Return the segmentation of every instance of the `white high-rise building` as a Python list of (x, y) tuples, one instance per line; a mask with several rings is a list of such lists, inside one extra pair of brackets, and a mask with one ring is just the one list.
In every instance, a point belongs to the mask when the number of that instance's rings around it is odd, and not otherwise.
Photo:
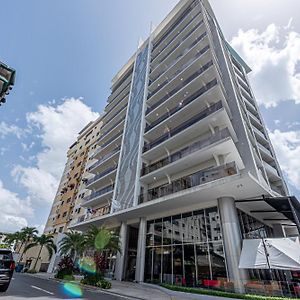
[[(93, 192), (82, 201), (82, 206), (88, 209), (88, 214), (70, 228), (85, 231), (91, 224), (119, 228), (123, 251), (117, 255), (114, 275), (117, 280), (153, 281), (194, 286), (206, 286), (216, 282), (234, 281), (235, 289), (241, 292), (250, 272), (238, 268), (243, 238), (250, 238), (270, 236), (287, 236), (297, 234), (296, 198), (287, 197), (288, 191), (247, 76), (251, 69), (225, 40), (208, 0), (182, 0), (151, 34), (113, 79), (111, 91), (102, 121), (101, 135), (98, 140), (98, 147), (92, 155), (94, 162), (87, 170), (95, 176), (86, 181), (86, 188)], [(253, 271), (252, 277), (260, 275)]]

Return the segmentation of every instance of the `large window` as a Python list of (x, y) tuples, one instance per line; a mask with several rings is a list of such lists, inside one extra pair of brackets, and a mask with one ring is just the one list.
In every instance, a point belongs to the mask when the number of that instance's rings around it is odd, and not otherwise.
[(145, 268), (145, 280), (149, 282), (160, 282), (188, 286), (211, 286), (227, 279), (227, 273), (222, 238), (220, 219), (217, 207), (206, 209), (150, 221), (149, 220), (147, 231), (147, 244)]

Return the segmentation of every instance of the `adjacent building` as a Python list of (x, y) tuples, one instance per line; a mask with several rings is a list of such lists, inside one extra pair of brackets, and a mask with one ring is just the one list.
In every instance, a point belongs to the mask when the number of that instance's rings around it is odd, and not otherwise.
[(13, 86), (15, 82), (15, 74), (16, 74), (15, 70), (11, 68), (5, 64), (0, 61), (0, 106), (4, 103), (6, 102), (6, 97), (9, 93)]
[[(74, 203), (76, 184), (71, 178), (78, 180), (70, 172), (71, 165), (80, 152), (74, 153), (79, 144), (70, 148), (69, 159), (45, 232), (65, 231), (68, 225), (71, 229), (86, 231), (90, 225), (104, 226), (119, 229), (122, 249), (116, 257), (113, 269), (115, 279), (169, 283), (190, 286), (210, 286), (217, 282), (221, 285), (231, 282), (235, 290), (242, 292), (247, 278), (268, 279), (268, 273), (260, 270), (246, 270), (238, 268), (243, 239), (292, 236), (298, 235), (299, 202), (294, 198), (290, 197), (264, 123), (248, 79), (250, 68), (226, 41), (208, 0), (182, 0), (150, 35), (114, 78), (104, 114), (101, 119), (102, 125), (95, 147), (89, 154), (90, 162), (86, 169), (78, 208), (65, 208), (66, 202)], [(76, 217), (76, 209), (82, 211), (80, 217)], [(278, 272), (277, 279), (281, 279), (284, 274)], [(69, 222), (70, 211), (73, 221)]]

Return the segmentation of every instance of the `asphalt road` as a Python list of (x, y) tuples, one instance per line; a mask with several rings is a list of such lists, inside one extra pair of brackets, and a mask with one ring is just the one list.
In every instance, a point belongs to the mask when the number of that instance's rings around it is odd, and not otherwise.
[(40, 300), (69, 299), (91, 299), (112, 300), (129, 299), (131, 298), (119, 297), (98, 291), (88, 290), (81, 290), (83, 296), (78, 296), (78, 289), (81, 289), (77, 286), (65, 286), (61, 283), (55, 282), (55, 281), (38, 278), (29, 275), (19, 274), (15, 273), (12, 280), (10, 285), (6, 293), (0, 293), (0, 299), (10, 300), (17, 299), (15, 300), (30, 299)]

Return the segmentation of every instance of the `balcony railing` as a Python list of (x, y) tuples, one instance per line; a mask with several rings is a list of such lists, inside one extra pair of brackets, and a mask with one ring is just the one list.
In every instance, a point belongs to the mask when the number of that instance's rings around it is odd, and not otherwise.
[(114, 155), (116, 153), (120, 151), (121, 147), (122, 146), (119, 146), (117, 147), (111, 152), (102, 157), (101, 159), (96, 162), (90, 167), (88, 169), (89, 171), (93, 169), (101, 164), (110, 157)]
[(119, 114), (127, 105), (127, 103), (121, 107), (117, 112), (106, 121), (104, 126), (107, 124)]
[(229, 130), (226, 128), (222, 130), (207, 138), (194, 143), (191, 145), (174, 153), (168, 157), (165, 158), (157, 162), (143, 168), (141, 174), (143, 176), (164, 167), (193, 153), (217, 142), (231, 136)]
[(145, 152), (149, 150), (167, 140), (176, 135), (180, 132), (196, 123), (210, 115), (215, 112), (219, 110), (223, 107), (222, 102), (223, 101), (219, 101), (194, 116), (190, 119), (161, 136), (155, 140), (149, 143), (145, 143), (144, 147), (143, 152)]
[(105, 143), (102, 145), (95, 151), (94, 156), (96, 155), (103, 150), (104, 146), (105, 147), (118, 138), (123, 134), (123, 131), (119, 133), (114, 136)]
[(98, 174), (86, 182), (86, 184), (87, 186), (95, 182), (101, 178), (112, 172), (117, 169), (117, 166), (112, 166), (114, 167), (109, 168), (103, 172)]
[(193, 57), (187, 62), (179, 69), (173, 74), (172, 75), (172, 79), (167, 79), (161, 84), (151, 93), (149, 93), (149, 98), (153, 96), (159, 92), (162, 88), (170, 82), (174, 80), (177, 76), (179, 74), (190, 66), (211, 47), (208, 46), (206, 46)]
[(200, 171), (190, 175), (181, 178), (174, 181), (169, 184), (167, 184), (148, 190), (146, 194), (141, 194), (139, 197), (139, 203), (141, 203), (153, 200), (175, 193), (197, 186), (220, 179), (226, 177), (234, 175), (238, 173), (237, 167), (234, 162), (232, 162), (221, 166)]
[[(183, 57), (187, 54), (188, 54), (191, 49), (206, 36), (207, 36), (207, 34), (206, 32), (199, 37), (194, 40), (194, 42), (181, 53), (169, 64), (164, 68), (163, 69), (158, 75), (149, 82), (151, 84), (154, 82), (165, 73), (170, 69)], [(154, 71), (157, 67), (153, 70), (154, 73)], [(161, 65), (158, 66), (161, 67)], [(151, 77), (151, 74), (150, 75)]]
[(214, 79), (206, 85), (190, 96), (186, 98), (181, 102), (180, 102), (179, 106), (173, 108), (156, 120), (150, 124), (147, 124), (146, 129), (145, 127), (145, 132), (147, 132), (168, 118), (173, 115), (192, 102), (197, 99), (215, 86), (216, 86), (218, 82), (216, 81), (218, 80)]
[(180, 33), (181, 34), (195, 19), (196, 21), (196, 18), (200, 16), (201, 13), (200, 12), (198, 13), (192, 18), (191, 19), (184, 27), (180, 32), (176, 33), (172, 39), (166, 44), (168, 45), (165, 45), (155, 57), (153, 57), (152, 61), (154, 61), (158, 55), (162, 53), (172, 42), (174, 42)]
[(113, 191), (114, 187), (114, 185), (109, 185), (111, 186), (108, 186), (104, 188), (93, 193), (85, 198), (84, 197), (85, 202), (87, 202), (93, 199), (103, 195), (109, 192)]
[(199, 4), (198, 1), (196, 1), (191, 5), (180, 15), (176, 21), (172, 26), (172, 27), (167, 30), (153, 46), (153, 51), (160, 45), (162, 41), (166, 38), (175, 30), (178, 25), (182, 23), (182, 22), (197, 5)]

